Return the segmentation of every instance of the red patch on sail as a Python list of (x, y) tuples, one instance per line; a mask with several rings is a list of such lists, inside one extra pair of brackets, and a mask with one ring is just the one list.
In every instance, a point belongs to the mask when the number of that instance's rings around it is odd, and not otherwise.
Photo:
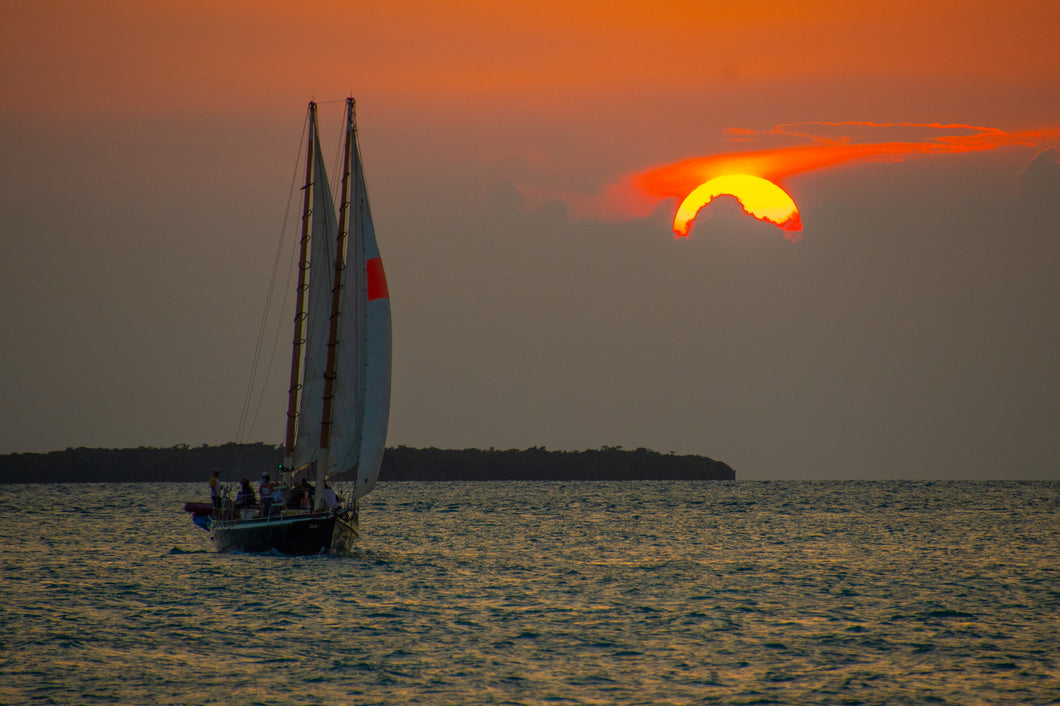
[(381, 298), (388, 298), (388, 289), (385, 275), (381, 259), (379, 257), (370, 259), (366, 263), (367, 285), (367, 300), (370, 301)]

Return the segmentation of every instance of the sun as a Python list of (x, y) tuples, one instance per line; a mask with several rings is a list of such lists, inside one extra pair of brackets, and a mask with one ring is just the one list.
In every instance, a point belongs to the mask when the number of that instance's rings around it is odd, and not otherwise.
[(714, 178), (702, 184), (691, 192), (682, 202), (676, 212), (673, 228), (677, 238), (687, 237), (697, 213), (719, 195), (731, 195), (737, 199), (746, 213), (760, 220), (768, 221), (789, 232), (788, 239), (798, 239), (795, 235), (803, 229), (797, 206), (789, 194), (771, 181), (748, 174), (733, 174)]

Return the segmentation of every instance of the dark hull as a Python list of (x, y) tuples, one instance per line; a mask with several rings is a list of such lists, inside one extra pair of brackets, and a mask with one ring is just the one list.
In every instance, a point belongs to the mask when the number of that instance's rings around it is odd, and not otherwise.
[(358, 536), (355, 522), (349, 514), (337, 516), (327, 512), (240, 520), (214, 520), (211, 526), (212, 540), (217, 551), (222, 553), (233, 552), (257, 553), (274, 552), (291, 555), (336, 554), (348, 553)]

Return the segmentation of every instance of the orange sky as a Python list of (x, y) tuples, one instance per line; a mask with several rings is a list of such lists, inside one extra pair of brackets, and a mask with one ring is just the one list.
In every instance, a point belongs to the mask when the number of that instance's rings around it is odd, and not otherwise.
[[(794, 7), (788, 2), (713, 3), (694, 1), (657, 3), (633, 2), (491, 1), (350, 3), (345, 0), (324, 0), (308, 6), (296, 2), (175, 0), (86, 2), (71, 0), (4, 1), (0, 26), (0, 59), (4, 67), (3, 108), (46, 113), (66, 109), (108, 114), (157, 110), (207, 111), (230, 102), (251, 101), (259, 105), (314, 90), (321, 97), (340, 97), (349, 91), (386, 94), (404, 106), (426, 97), (450, 110), (471, 102), (480, 110), (501, 99), (527, 107), (557, 99), (572, 106), (593, 95), (626, 96), (690, 94), (711, 86), (761, 86), (763, 103), (807, 79), (856, 80), (860, 86), (886, 85), (919, 92), (916, 82), (943, 74), (956, 90), (977, 82), (1054, 87), (1060, 52), (1053, 38), (1060, 16), (1056, 3), (1016, 1), (1001, 10), (992, 2), (871, 3), (817, 2)], [(889, 121), (891, 115), (855, 116)]]
[[(798, 145), (797, 139), (767, 146), (760, 138), (772, 125), (805, 121), (966, 122), (1011, 132), (1039, 128), (1057, 113), (1055, 66), (1060, 65), (1060, 50), (1051, 33), (1060, 23), (1060, 5), (1017, 0), (1000, 13), (987, 2), (877, 3), (816, 2), (794, 8), (787, 2), (719, 3), (698, 2), (419, 2), (354, 3), (326, 0), (308, 7), (296, 2), (173, 0), (112, 0), (106, 3), (48, 0), (26, 3), (7, 0), (0, 25), (0, 61), (5, 77), (0, 116), (67, 131), (85, 121), (202, 120), (291, 124), (307, 98), (326, 100), (357, 94), (363, 122), (378, 138), (365, 149), (387, 150), (384, 165), (408, 161), (393, 151), (416, 150), (428, 170), (459, 161), (479, 170), (495, 163), (518, 163), (520, 172), (511, 176), (525, 193), (593, 194), (624, 174), (707, 155), (760, 148), (734, 142), (733, 128), (754, 131), (761, 147)], [(803, 155), (838, 152), (814, 148)]]

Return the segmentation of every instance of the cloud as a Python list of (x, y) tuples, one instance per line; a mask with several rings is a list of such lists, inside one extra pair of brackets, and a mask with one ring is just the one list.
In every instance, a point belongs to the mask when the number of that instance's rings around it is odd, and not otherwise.
[(778, 183), (794, 175), (859, 161), (898, 162), (912, 158), (986, 151), (1015, 146), (1039, 146), (1060, 139), (1060, 127), (1009, 132), (997, 128), (954, 123), (897, 123), (809, 121), (776, 125), (765, 132), (733, 127), (726, 131), (732, 141), (747, 145), (760, 144), (762, 148), (699, 156), (626, 174), (607, 185), (596, 196), (567, 198), (574, 216), (599, 220), (620, 220), (645, 217), (666, 199), (682, 199), (698, 186), (711, 179), (728, 174), (750, 174)]

